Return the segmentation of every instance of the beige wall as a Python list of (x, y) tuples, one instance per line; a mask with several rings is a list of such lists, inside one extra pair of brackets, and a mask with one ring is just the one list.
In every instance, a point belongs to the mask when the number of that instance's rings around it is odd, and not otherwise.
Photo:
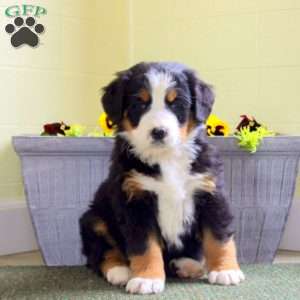
[(142, 60), (172, 60), (184, 62), (198, 70), (202, 77), (215, 86), (217, 98), (215, 112), (222, 118), (229, 121), (233, 125), (237, 124), (240, 114), (248, 113), (257, 116), (258, 120), (266, 123), (270, 128), (284, 133), (295, 134), (300, 134), (300, 120), (298, 116), (300, 109), (300, 38), (300, 1), (284, 0), (214, 0), (207, 1), (191, 0), (151, 0), (132, 0), (132, 24), (131, 33), (132, 63)]
[(48, 9), (48, 14), (40, 18), (41, 23), (45, 25), (46, 31), (41, 37), (41, 45), (34, 49), (27, 46), (16, 49), (10, 45), (9, 38), (4, 29), (5, 25), (11, 20), (4, 15), (4, 10), (8, 6), (28, 2), (2, 0), (0, 4), (0, 88), (1, 92), (0, 127), (0, 200), (14, 200), (23, 197), (23, 191), (19, 160), (11, 146), (11, 136), (24, 133), (40, 133), (44, 123), (62, 120), (71, 123), (80, 123), (92, 127), (96, 125), (98, 116), (100, 112), (99, 97), (99, 90), (105, 83), (111, 79), (111, 74), (121, 68), (127, 67), (128, 59), (128, 37), (127, 5), (126, 1), (66, 0), (40, 0), (36, 1), (32, 0), (27, 3), (43, 6)]
[(42, 124), (49, 121), (62, 120), (94, 126), (99, 113), (98, 91), (100, 87), (111, 79), (112, 73), (142, 60), (174, 60), (183, 62), (198, 70), (202, 77), (215, 86), (217, 97), (215, 112), (233, 126), (238, 122), (239, 115), (245, 113), (253, 114), (272, 129), (283, 133), (300, 134), (299, 104), (300, 86), (300, 1), (292, 0), (103, 0), (57, 0), (29, 1), (48, 8), (48, 15), (40, 19), (46, 28), (45, 34), (41, 36), (42, 44), (36, 49), (25, 47), (16, 50), (10, 46), (7, 35), (3, 29), (9, 19), (3, 15), (5, 7), (19, 1), (2, 0), (0, 4), (1, 13), (0, 48), (0, 86), (2, 91), (0, 118), (0, 199), (12, 199), (23, 196), (19, 162), (10, 145), (10, 137), (15, 134), (40, 132)]

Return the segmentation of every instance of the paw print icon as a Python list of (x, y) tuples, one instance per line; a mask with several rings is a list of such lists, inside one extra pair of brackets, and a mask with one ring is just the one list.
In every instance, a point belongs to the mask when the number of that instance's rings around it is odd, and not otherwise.
[(9, 34), (11, 34), (11, 42), (12, 46), (16, 48), (24, 44), (26, 44), (32, 47), (36, 47), (39, 43), (39, 35), (45, 31), (44, 25), (40, 24), (36, 24), (36, 20), (32, 17), (28, 17), (25, 21), (22, 17), (16, 17), (14, 20), (14, 24), (7, 24), (5, 28), (5, 31)]

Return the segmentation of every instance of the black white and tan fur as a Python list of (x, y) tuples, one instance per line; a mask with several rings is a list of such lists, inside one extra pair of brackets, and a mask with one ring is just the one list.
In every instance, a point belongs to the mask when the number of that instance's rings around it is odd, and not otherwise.
[(205, 132), (205, 122), (211, 110), (214, 100), (214, 95), (210, 86), (198, 78), (195, 72), (180, 64), (174, 63), (140, 63), (125, 71), (118, 73), (116, 79), (104, 88), (102, 103), (107, 115), (118, 128), (108, 178), (101, 184), (89, 209), (81, 218), (80, 223), (84, 254), (87, 258), (87, 265), (115, 285), (125, 285), (128, 292), (141, 294), (158, 293), (164, 290), (166, 276), (176, 276), (186, 278), (201, 278), (205, 269), (208, 273), (208, 282), (226, 285), (239, 283), (245, 279), (237, 263), (235, 244), (233, 238), (233, 217), (223, 190), (223, 167), (217, 151), (208, 143)]

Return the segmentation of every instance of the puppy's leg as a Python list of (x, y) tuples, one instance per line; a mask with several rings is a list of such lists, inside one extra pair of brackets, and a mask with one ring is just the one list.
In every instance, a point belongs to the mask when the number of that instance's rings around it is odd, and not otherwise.
[(233, 217), (229, 203), (224, 195), (216, 190), (214, 194), (207, 194), (198, 199), (199, 203), (201, 203), (200, 209), (198, 210), (199, 218), (201, 221), (201, 234), (204, 256), (206, 261), (208, 272), (208, 279), (210, 283), (214, 283), (226, 285), (237, 284), (244, 280), (244, 276), (238, 265), (235, 244), (233, 238), (234, 229), (233, 228)]
[(109, 234), (108, 228), (104, 221), (92, 211), (88, 211), (81, 217), (80, 222), (81, 235), (83, 244), (83, 254), (85, 254), (87, 258), (87, 265), (97, 273), (102, 273), (105, 278), (111, 283), (115, 285), (124, 285), (128, 282), (130, 275), (130, 271), (126, 259), (118, 249), (113, 237)]
[(109, 282), (114, 285), (126, 285), (130, 277), (131, 272), (129, 267), (125, 258), (122, 254), (117, 248), (113, 248), (113, 249), (107, 251), (104, 255), (103, 261), (100, 264), (100, 269), (102, 273), (107, 280)]
[(109, 232), (106, 224), (102, 220), (98, 220), (93, 224), (93, 229), (97, 235), (103, 237), (112, 248), (108, 250), (103, 254), (103, 259), (100, 264), (100, 269), (103, 275), (107, 280), (109, 282), (114, 285), (126, 285), (130, 277), (130, 270), (126, 259), (117, 246), (114, 239)]
[(165, 280), (165, 275), (163, 257), (161, 248), (156, 238), (150, 237), (147, 243), (147, 247), (143, 254), (137, 255), (132, 255), (129, 257), (130, 263), (130, 268), (132, 273), (132, 277), (127, 284), (126, 289), (129, 293), (147, 294), (156, 293), (162, 292), (164, 290)]
[(164, 291), (165, 279), (165, 275), (163, 259), (161, 247), (155, 234), (156, 230), (156, 207), (154, 204), (153, 193), (159, 183), (153, 178), (146, 176), (135, 171), (131, 171), (126, 177), (123, 183), (122, 188), (127, 196), (127, 201), (126, 226), (122, 227), (124, 237), (127, 241), (127, 251), (130, 263), (130, 267), (132, 274), (131, 280), (127, 283), (126, 290), (130, 293), (145, 294), (158, 293)]
[(224, 241), (217, 240), (213, 233), (209, 229), (205, 229), (203, 235), (203, 245), (204, 255), (206, 260), (206, 264), (208, 271), (208, 281), (213, 284), (231, 285), (232, 284), (237, 285), (245, 279), (244, 275), (240, 269), (238, 262), (237, 263), (236, 249), (233, 237), (230, 237), (228, 240)]

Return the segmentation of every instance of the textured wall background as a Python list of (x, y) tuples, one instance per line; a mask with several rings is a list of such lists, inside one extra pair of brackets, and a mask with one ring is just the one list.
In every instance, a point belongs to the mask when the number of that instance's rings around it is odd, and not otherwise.
[(292, 0), (214, 0), (208, 1), (186, 0), (168, 0), (162, 1), (132, 0), (131, 52), (132, 63), (142, 60), (172, 60), (181, 61), (196, 68), (204, 78), (215, 86), (217, 97), (215, 112), (233, 125), (237, 123), (241, 113), (247, 113), (252, 114), (275, 130), (285, 133), (300, 134), (300, 122), (297, 116), (300, 109), (300, 40), (296, 37), (300, 36), (300, 1)]
[(197, 69), (203, 78), (215, 86), (217, 98), (215, 112), (222, 118), (229, 121), (232, 126), (238, 122), (240, 113), (252, 114), (271, 128), (282, 133), (293, 134), (300, 134), (300, 99), (300, 0), (212, 0), (208, 1), (190, 0), (85, 0), (50, 0), (30, 1), (26, 4), (37, 4), (47, 8), (48, 14), (39, 20), (46, 26), (46, 32), (41, 37), (42, 44), (36, 50), (25, 46), (14, 50), (4, 29), (9, 20), (3, 13), (7, 6), (24, 2), (18, 1), (0, 0), (0, 87), (1, 91), (0, 130), (0, 201), (23, 197), (19, 162), (10, 145), (10, 137), (15, 134), (28, 133), (39, 133), (43, 123), (58, 120), (64, 120), (71, 123), (78, 122), (93, 127), (99, 114), (99, 88), (109, 81), (115, 71), (122, 69), (142, 60), (174, 60), (183, 62)]
[[(80, 123), (91, 127), (95, 126), (100, 112), (99, 99), (99, 91), (102, 86), (111, 79), (112, 73), (128, 65), (127, 48), (123, 40), (127, 40), (127, 18), (126, 1), (64, 0), (12, 1), (0, 0), (0, 89), (2, 94), (0, 100), (0, 200), (14, 200), (23, 197), (23, 191), (19, 160), (11, 146), (11, 136), (24, 133), (40, 133), (43, 123), (64, 120), (70, 123)], [(11, 46), (8, 36), (4, 29), (5, 25), (14, 20), (5, 16), (4, 12), (7, 6), (23, 3), (42, 6), (48, 10), (48, 14), (38, 19), (45, 27), (45, 33), (40, 36), (41, 42), (40, 47), (34, 48), (26, 46), (16, 49)]]

